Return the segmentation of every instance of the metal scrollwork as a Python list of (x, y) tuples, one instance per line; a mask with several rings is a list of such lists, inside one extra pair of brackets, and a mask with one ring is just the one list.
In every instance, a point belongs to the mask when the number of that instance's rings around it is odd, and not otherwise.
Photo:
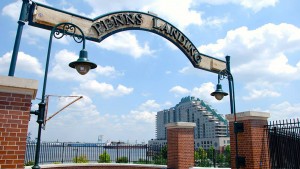
[[(83, 36), (81, 35), (76, 34), (79, 33), (76, 31), (80, 28), (76, 28), (78, 27), (70, 23), (63, 23), (63, 24), (55, 28), (53, 36), (57, 39), (60, 39), (66, 35), (72, 36), (75, 42), (79, 43), (83, 42)], [(78, 32), (82, 34), (82, 32), (80, 31)]]

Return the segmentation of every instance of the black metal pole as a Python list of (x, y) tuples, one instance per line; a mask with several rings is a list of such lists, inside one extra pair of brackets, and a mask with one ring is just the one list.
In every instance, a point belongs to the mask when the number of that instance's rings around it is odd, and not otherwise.
[[(81, 37), (82, 39), (83, 40), (78, 42), (83, 42), (83, 49), (85, 49), (85, 37), (81, 29), (77, 26), (71, 23), (66, 22), (64, 23), (60, 23), (53, 27), (53, 29), (51, 30), (49, 42), (45, 68), (43, 84), (42, 95), (41, 101), (39, 104), (39, 109), (36, 111), (32, 111), (29, 113), (33, 114), (38, 115), (37, 122), (39, 124), (38, 129), (37, 145), (36, 146), (35, 160), (34, 167), (33, 165), (32, 169), (40, 169), (39, 162), (40, 151), (41, 137), (41, 131), (42, 125), (44, 122), (45, 107), (46, 105), (45, 100), (45, 96), (47, 84), (47, 78), (49, 65), (52, 42), (53, 36), (57, 38), (55, 35), (57, 35), (60, 33), (61, 33), (57, 28), (63, 25), (64, 27), (62, 28), (66, 29), (70, 29), (71, 26), (74, 30), (74, 37), (75, 35), (75, 30), (78, 29), (82, 35)], [(65, 35), (66, 32), (63, 32), (62, 36), (58, 37), (59, 38), (60, 38)], [(74, 40), (77, 42), (75, 39)]]
[(239, 169), (238, 154), (238, 133), (235, 129), (235, 126), (237, 122), (236, 116), (235, 101), (234, 84), (233, 76), (232, 75), (230, 69), (230, 56), (226, 56), (226, 67), (228, 75), (229, 92), (230, 100), (231, 114), (235, 115), (234, 116), (234, 123), (233, 123), (235, 138), (235, 147), (236, 153), (235, 160), (236, 168)]
[(13, 51), (11, 59), (11, 61), (8, 76), (14, 76), (17, 59), (18, 54), (19, 50), (23, 28), (24, 25), (28, 18), (29, 6), (30, 8), (29, 0), (23, 0), (23, 2), (21, 10), (20, 17), (19, 15), (18, 27), (15, 40)]

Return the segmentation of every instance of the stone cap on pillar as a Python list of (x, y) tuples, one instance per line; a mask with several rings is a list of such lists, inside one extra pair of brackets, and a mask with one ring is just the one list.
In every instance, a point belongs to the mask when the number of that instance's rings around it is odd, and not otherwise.
[(191, 122), (176, 122), (172, 123), (169, 123), (164, 126), (168, 128), (166, 129), (173, 128), (192, 128), (196, 127), (196, 124)]
[(0, 92), (10, 93), (21, 94), (31, 95), (33, 100), (34, 99), (35, 99), (37, 93), (38, 85), (38, 81), (36, 80), (20, 78), (9, 76), (0, 76)]
[[(265, 112), (249, 111), (244, 111), (246, 112), (242, 112), (236, 113), (236, 117), (237, 121), (248, 120), (252, 119), (261, 120), (266, 120), (270, 117), (270, 113)], [(234, 120), (234, 114), (228, 114), (227, 116), (226, 114), (226, 118), (229, 122), (233, 122)]]

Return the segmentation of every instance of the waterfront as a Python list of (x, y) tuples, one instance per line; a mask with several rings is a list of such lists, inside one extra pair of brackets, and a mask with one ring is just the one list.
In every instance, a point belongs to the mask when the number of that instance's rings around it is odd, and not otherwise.
[[(99, 159), (99, 155), (104, 153), (106, 151), (110, 156), (110, 162), (117, 162), (117, 158), (118, 159), (122, 157), (127, 157), (129, 163), (134, 163), (139, 161), (143, 161), (146, 163), (150, 163), (153, 159), (154, 152), (158, 153), (161, 147), (151, 147), (147, 145), (106, 145), (95, 143), (41, 143), (40, 162), (41, 164), (62, 163), (72, 163), (74, 158), (82, 156), (86, 156), (90, 163), (97, 163)], [(25, 164), (31, 161), (34, 161), (35, 149), (36, 143), (27, 143), (26, 148), (25, 160)]]

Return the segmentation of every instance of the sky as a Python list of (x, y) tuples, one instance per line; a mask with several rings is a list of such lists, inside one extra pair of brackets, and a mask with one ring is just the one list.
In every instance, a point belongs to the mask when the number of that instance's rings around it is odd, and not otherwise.
[[(65, 37), (61, 39), (53, 39), (46, 94), (61, 96), (83, 96), (83, 98), (73, 104), (48, 121), (45, 128), (42, 132), (42, 141), (64, 141), (97, 142), (100, 135), (103, 142), (107, 141), (144, 142), (155, 138), (155, 116), (157, 111), (167, 109), (176, 105), (182, 97), (194, 96), (207, 102), (221, 114), (230, 114), (230, 104), (228, 96), (219, 102), (209, 95), (214, 91), (217, 80), (217, 74), (194, 68), (189, 60), (177, 47), (161, 36), (145, 31), (132, 30), (117, 33), (110, 36), (100, 43), (88, 41), (86, 45), (90, 60), (98, 65), (97, 69), (92, 70), (85, 76), (80, 75), (67, 64), (76, 60), (82, 45), (75, 43), (71, 37)], [(42, 4), (90, 18), (94, 18), (108, 13), (126, 10), (144, 12), (150, 11), (173, 25), (183, 32), (198, 49), (202, 53), (225, 61), (225, 55), (231, 56), (231, 70), (234, 78), (236, 105), (237, 112), (251, 111), (266, 112), (270, 113), (269, 121), (278, 120), (295, 119), (299, 117), (300, 109), (300, 98), (297, 92), (300, 84), (300, 24), (299, 20), (300, 10), (300, 1), (296, 0), (180, 0), (106, 0), (38, 0)], [(37, 105), (40, 101), (48, 46), (50, 31), (30, 26), (26, 23), (23, 31), (15, 73), (15, 77), (39, 80), (37, 99), (32, 101), (32, 110), (37, 109)], [(7, 76), (17, 29), (20, 10), (22, 4), (22, 0), (0, 0), (0, 32), (1, 36), (0, 57), (0, 75)], [(51, 96), (49, 103), (48, 116), (56, 112), (75, 98), (71, 97), (57, 97)], [(36, 116), (32, 114), (28, 129), (33, 140), (37, 135), (37, 129)], [(228, 80), (221, 81), (224, 91), (228, 91)]]

